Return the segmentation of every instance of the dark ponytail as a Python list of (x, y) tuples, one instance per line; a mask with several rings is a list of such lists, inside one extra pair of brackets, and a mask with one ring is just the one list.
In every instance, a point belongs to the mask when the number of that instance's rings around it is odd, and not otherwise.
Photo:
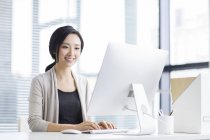
[(46, 67), (45, 72), (51, 69), (59, 60), (58, 61), (59, 48), (60, 46), (68, 35), (71, 34), (75, 34), (80, 38), (81, 44), (81, 52), (82, 52), (84, 44), (83, 38), (82, 37), (80, 33), (75, 29), (71, 26), (63, 26), (58, 28), (53, 32), (53, 33), (50, 39), (49, 46), (49, 51), (51, 56), (54, 60), (54, 62)]
[(52, 68), (56, 63), (55, 61), (49, 65), (45, 68), (45, 72), (46, 72)]

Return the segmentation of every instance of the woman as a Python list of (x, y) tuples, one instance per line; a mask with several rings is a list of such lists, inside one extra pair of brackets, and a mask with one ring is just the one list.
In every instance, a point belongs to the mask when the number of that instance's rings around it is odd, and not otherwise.
[(51, 37), (49, 44), (49, 50), (50, 54), (55, 61), (47, 67), (44, 74), (41, 74), (33, 78), (31, 85), (31, 90), (29, 100), (29, 117), (28, 121), (31, 131), (61, 131), (65, 129), (76, 129), (81, 131), (95, 129), (101, 129), (114, 128), (113, 124), (104, 121), (97, 123), (87, 120), (86, 112), (91, 95), (90, 96), (89, 88), (87, 80), (83, 77), (76, 74), (70, 68), (76, 63), (80, 56), (83, 49), (84, 43), (82, 37), (78, 31), (71, 26), (64, 26), (55, 30)]

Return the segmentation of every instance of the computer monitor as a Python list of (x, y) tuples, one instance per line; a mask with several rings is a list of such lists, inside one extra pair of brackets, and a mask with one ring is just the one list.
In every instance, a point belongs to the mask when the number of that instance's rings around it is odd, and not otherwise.
[[(133, 84), (142, 84), (145, 90), (146, 96), (149, 106), (146, 110), (150, 110), (152, 103), (154, 99), (154, 95), (156, 94), (158, 89), (158, 85), (164, 66), (166, 62), (167, 55), (167, 51), (162, 50), (154, 48), (146, 47), (142, 47), (129, 44), (125, 44), (115, 43), (112, 42), (108, 44), (107, 48), (102, 64), (101, 68), (98, 75), (88, 109), (87, 114), (89, 116), (109, 116), (132, 115), (136, 115), (136, 107), (135, 101), (132, 94), (133, 88)], [(141, 94), (139, 98), (143, 95)]]

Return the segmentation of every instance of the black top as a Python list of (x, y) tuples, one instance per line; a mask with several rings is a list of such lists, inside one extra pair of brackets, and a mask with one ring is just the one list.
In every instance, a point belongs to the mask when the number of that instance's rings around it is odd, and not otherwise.
[(72, 92), (64, 92), (58, 89), (59, 105), (59, 123), (64, 124), (78, 124), (82, 122), (83, 121), (82, 116), (81, 104), (79, 96), (77, 90)]

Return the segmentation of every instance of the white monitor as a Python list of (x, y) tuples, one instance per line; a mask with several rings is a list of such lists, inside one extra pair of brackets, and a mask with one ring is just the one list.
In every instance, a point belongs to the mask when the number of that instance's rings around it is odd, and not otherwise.
[[(135, 102), (133, 102), (133, 98), (129, 98), (131, 94), (131, 84), (142, 84), (145, 90), (148, 101), (150, 108), (151, 108), (155, 93), (157, 93), (159, 81), (169, 52), (154, 48), (135, 46), (136, 45), (113, 43), (109, 43), (104, 57), (103, 62), (96, 81), (95, 86), (91, 100), (89, 106), (87, 114), (89, 116), (108, 116), (117, 115), (115, 116), (124, 115), (132, 115), (137, 113), (131, 110), (135, 108)], [(131, 108), (126, 110), (125, 107)]]

